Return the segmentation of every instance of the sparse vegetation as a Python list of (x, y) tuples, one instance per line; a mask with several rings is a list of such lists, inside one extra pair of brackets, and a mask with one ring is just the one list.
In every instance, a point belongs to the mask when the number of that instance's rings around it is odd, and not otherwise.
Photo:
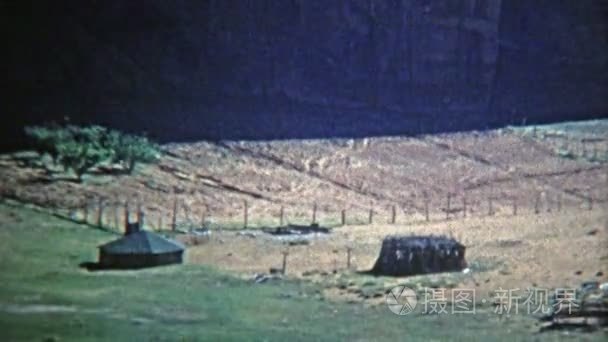
[(61, 164), (66, 172), (71, 170), (76, 176), (80, 182), (84, 174), (93, 168), (105, 162), (117, 163), (121, 165), (123, 170), (130, 174), (134, 170), (136, 163), (149, 163), (157, 160), (159, 153), (159, 148), (145, 137), (126, 134), (99, 126), (78, 126), (70, 125), (65, 127), (57, 126), (38, 126), (26, 127), (25, 132), (34, 142), (38, 153), (42, 155), (49, 155), (52, 159), (54, 164)]

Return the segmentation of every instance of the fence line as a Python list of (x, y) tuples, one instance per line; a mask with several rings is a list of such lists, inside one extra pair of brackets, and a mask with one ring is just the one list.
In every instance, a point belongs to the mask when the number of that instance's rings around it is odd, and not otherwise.
[[(519, 216), (520, 202), (518, 196), (505, 196), (501, 197), (491, 196), (486, 197), (487, 212), (483, 212), (482, 202), (478, 199), (472, 202), (478, 208), (474, 210), (465, 193), (460, 194), (462, 207), (454, 206), (454, 199), (459, 195), (451, 192), (446, 194), (444, 206), (433, 204), (428, 195), (423, 196), (423, 222), (439, 221), (443, 220), (447, 221), (459, 218), (466, 219), (469, 213), (478, 213), (472, 217), (497, 216)], [(231, 224), (223, 224), (222, 220), (235, 215), (222, 215), (214, 216), (207, 205), (202, 205), (199, 214), (195, 215), (191, 207), (180, 201), (178, 197), (174, 197), (172, 209), (169, 213), (171, 220), (170, 227), (163, 227), (164, 217), (168, 213), (162, 209), (156, 209), (149, 217), (148, 227), (158, 230), (163, 230), (168, 228), (172, 231), (182, 230), (186, 221), (185, 229), (200, 228), (208, 228), (212, 226), (211, 222), (217, 222), (218, 227)], [(333, 225), (341, 226), (352, 225), (373, 225), (377, 215), (387, 217), (386, 224), (403, 224), (421, 222), (414, 217), (420, 213), (416, 209), (409, 215), (404, 211), (412, 205), (404, 206), (397, 203), (378, 209), (371, 205), (367, 211), (367, 220), (361, 218), (362, 209), (357, 220), (357, 209), (350, 208), (333, 211), (338, 213), (338, 218)], [(96, 220), (94, 225), (111, 229), (118, 231), (122, 231), (129, 217), (129, 199), (123, 202), (125, 214), (123, 222), (118, 219), (118, 209), (121, 203), (114, 201), (110, 201), (102, 197), (85, 199), (82, 209), (83, 221), (88, 224), (91, 219)], [(530, 211), (536, 215), (553, 210), (562, 211), (564, 206), (562, 194), (557, 194), (551, 199), (543, 193), (536, 192)], [(321, 210), (317, 202), (313, 202), (311, 208), (308, 224), (321, 224), (325, 218), (337, 217), (329, 210)], [(281, 226), (290, 223), (286, 216), (285, 205), (280, 205), (274, 215), (261, 215), (258, 222), (276, 222)], [(251, 207), (247, 200), (242, 201), (242, 225), (233, 228), (249, 228), (256, 227), (255, 220), (252, 227)], [(589, 210), (594, 210), (593, 199), (589, 190), (585, 190), (580, 196), (583, 202), (577, 207)], [(136, 205), (138, 215), (144, 212), (142, 200), (137, 200)], [(301, 221), (306, 223), (305, 217), (300, 215), (291, 216), (291, 222)], [(403, 208), (403, 215), (398, 219), (397, 208)], [(190, 218), (197, 216), (201, 219), (194, 221)], [(436, 214), (444, 212), (442, 217)], [(181, 205), (184, 209), (179, 211)]]
[[(362, 225), (372, 225), (379, 222), (383, 224), (410, 224), (424, 222), (448, 221), (459, 218), (501, 216), (516, 216), (527, 213), (538, 215), (544, 212), (559, 212), (572, 208), (592, 211), (597, 208), (598, 199), (593, 197), (592, 188), (568, 191), (572, 196), (566, 202), (562, 193), (546, 193), (540, 190), (527, 197), (503, 194), (484, 197), (472, 196), (470, 192), (446, 193), (443, 201), (435, 196), (432, 200), (426, 191), (418, 201), (412, 200), (385, 204), (379, 207), (377, 203), (372, 203), (366, 208), (362, 206), (340, 207), (325, 207), (316, 202), (311, 202), (306, 211), (304, 204), (294, 206), (295, 210), (291, 210), (282, 203), (277, 203), (275, 209), (252, 216), (251, 204), (246, 200), (241, 201), (242, 221), (238, 223), (238, 214), (230, 214), (230, 211), (222, 210), (222, 214), (215, 215), (207, 204), (188, 205), (174, 193), (171, 210), (155, 205), (150, 210), (146, 227), (162, 230), (170, 229), (172, 231), (202, 228), (253, 228), (267, 225), (296, 223), (305, 224), (323, 224), (331, 226)], [(41, 207), (59, 216), (63, 216), (76, 221), (122, 233), (129, 219), (130, 206), (134, 205), (136, 214), (145, 213), (149, 208), (142, 198), (117, 198), (87, 194), (82, 197), (79, 204), (66, 207), (53, 204), (47, 196), (43, 196)], [(170, 224), (168, 227), (163, 224), (168, 216)], [(123, 218), (118, 214), (122, 206), (124, 213)], [(286, 213), (289, 209), (292, 215), (288, 218)], [(601, 203), (608, 201), (602, 198)], [(396, 212), (401, 208), (401, 214)]]

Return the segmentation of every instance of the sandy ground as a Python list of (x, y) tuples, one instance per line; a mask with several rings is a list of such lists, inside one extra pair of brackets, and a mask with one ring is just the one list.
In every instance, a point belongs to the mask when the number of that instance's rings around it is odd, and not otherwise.
[(467, 246), (466, 260), (472, 265), (483, 264), (491, 270), (474, 270), (471, 278), (460, 285), (475, 286), (479, 291), (488, 293), (500, 288), (509, 289), (576, 287), (583, 281), (589, 280), (608, 281), (608, 215), (604, 207), (593, 210), (573, 210), (564, 212), (521, 215), (514, 217), (476, 218), (454, 220), (443, 222), (396, 225), (348, 226), (337, 228), (330, 235), (312, 237), (308, 245), (291, 246), (286, 242), (263, 233), (249, 234), (230, 232), (213, 232), (210, 241), (188, 248), (187, 259), (190, 263), (209, 264), (248, 275), (256, 273), (267, 273), (271, 267), (281, 268), (284, 251), (288, 251), (287, 276), (302, 277), (309, 273), (345, 271), (347, 260), (347, 249), (352, 248), (351, 266), (353, 270), (364, 271), (372, 267), (379, 253), (381, 241), (387, 234), (439, 234), (452, 235)]

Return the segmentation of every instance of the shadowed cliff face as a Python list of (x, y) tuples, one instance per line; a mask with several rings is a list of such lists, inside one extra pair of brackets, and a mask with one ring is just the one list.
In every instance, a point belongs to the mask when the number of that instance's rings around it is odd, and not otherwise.
[(147, 1), (33, 2), (0, 3), (4, 36), (7, 99), (5, 110), (11, 121), (3, 125), (3, 146), (18, 143), (14, 133), (22, 124), (70, 117), (72, 121), (101, 123), (129, 130), (146, 131), (162, 140), (217, 139), (254, 139), (403, 134), (476, 128), (513, 123), (595, 117), (605, 114), (608, 107), (606, 17), (608, 7), (604, 1), (505, 1), (495, 0), (381, 1), (377, 0), (323, 1), (218, 0), (173, 2), (154, 0)]

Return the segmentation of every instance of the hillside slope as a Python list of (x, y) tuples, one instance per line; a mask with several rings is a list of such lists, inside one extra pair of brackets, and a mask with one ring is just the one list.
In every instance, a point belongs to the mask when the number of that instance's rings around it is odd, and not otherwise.
[[(371, 208), (374, 222), (387, 222), (392, 219), (394, 206), (396, 222), (403, 223), (428, 219), (437, 220), (467, 216), (512, 215), (514, 210), (524, 212), (557, 210), (558, 206), (582, 208), (606, 202), (608, 130), (597, 129), (597, 125), (606, 125), (606, 121), (598, 121), (594, 124), (579, 124), (561, 131), (552, 126), (412, 137), (351, 140), (325, 140), (168, 144), (159, 163), (138, 168), (133, 176), (112, 175), (99, 170), (79, 184), (72, 181), (69, 176), (29, 152), (1, 156), (0, 175), (3, 195), (55, 209), (82, 209), (86, 203), (93, 209), (99, 196), (103, 198), (106, 208), (122, 205), (123, 201), (140, 202), (153, 227), (161, 219), (164, 227), (171, 221), (174, 201), (178, 203), (178, 221), (184, 225), (197, 226), (204, 218), (210, 225), (242, 226), (244, 205), (247, 201), (249, 224), (277, 224), (282, 206), (285, 219), (291, 222), (309, 222), (316, 203), (319, 222), (338, 224), (344, 209), (347, 223), (368, 222)], [(104, 221), (112, 221), (113, 212), (106, 209)]]

